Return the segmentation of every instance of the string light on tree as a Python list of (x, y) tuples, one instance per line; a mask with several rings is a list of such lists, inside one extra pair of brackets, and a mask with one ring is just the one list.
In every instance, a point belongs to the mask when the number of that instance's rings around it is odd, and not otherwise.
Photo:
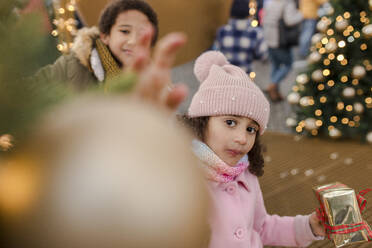
[(309, 82), (309, 76), (308, 78), (307, 74), (304, 73), (299, 75), (296, 77), (296, 82), (302, 85), (303, 85)]
[(356, 92), (354, 88), (352, 87), (346, 87), (343, 91), (342, 93), (344, 97), (349, 98), (351, 98), (355, 96), (355, 92)]
[(316, 82), (320, 82), (324, 80), (323, 72), (319, 69), (316, 70), (312, 73), (311, 78)]
[(308, 62), (312, 64), (319, 62), (322, 57), (320, 53), (319, 55), (319, 52), (315, 51), (311, 53), (308, 58)]
[(76, 4), (76, 0), (53, 0), (53, 6), (55, 18), (52, 23), (56, 26), (56, 29), (52, 31), (52, 35), (56, 37), (58, 36), (59, 44), (58, 42), (57, 48), (60, 52), (64, 53), (68, 53), (73, 43), (74, 36), (76, 35), (77, 31), (76, 27), (77, 23), (75, 19)]
[(344, 31), (349, 24), (349, 22), (340, 16), (338, 17), (337, 17), (335, 25), (336, 30), (340, 31)]

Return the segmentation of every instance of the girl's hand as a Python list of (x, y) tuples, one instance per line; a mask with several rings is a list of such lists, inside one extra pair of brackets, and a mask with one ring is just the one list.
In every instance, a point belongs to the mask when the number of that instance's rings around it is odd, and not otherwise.
[(314, 235), (317, 236), (324, 236), (326, 235), (324, 227), (321, 221), (321, 220), (318, 219), (315, 212), (313, 212), (309, 218), (310, 226)]

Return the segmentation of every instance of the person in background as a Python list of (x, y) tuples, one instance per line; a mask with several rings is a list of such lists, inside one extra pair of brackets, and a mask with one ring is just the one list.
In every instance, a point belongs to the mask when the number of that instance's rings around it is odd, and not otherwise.
[(327, 0), (300, 0), (299, 4), (299, 8), (302, 14), (304, 19), (303, 19), (300, 37), (299, 42), (299, 53), (300, 57), (304, 59), (308, 55), (311, 42), (311, 39), (315, 31), (318, 18), (318, 14), (317, 13), (320, 6), (327, 2)]
[(240, 67), (247, 73), (250, 73), (252, 70), (251, 66), (253, 61), (259, 59), (264, 61), (267, 57), (267, 46), (264, 40), (262, 30), (260, 27), (254, 27), (250, 24), (252, 20), (249, 17), (249, 0), (234, 0), (231, 7), (230, 14), (230, 18), (227, 24), (219, 28), (217, 32), (213, 47), (213, 50), (217, 50), (222, 52), (226, 56), (230, 63)]
[(301, 22), (303, 17), (296, 7), (295, 0), (270, 0), (264, 7), (265, 14), (263, 22), (264, 36), (269, 48), (269, 56), (271, 64), (271, 82), (265, 91), (266, 91), (271, 101), (276, 102), (282, 101), (283, 98), (279, 91), (279, 84), (288, 74), (292, 68), (293, 58), (291, 47), (279, 47), (279, 21), (282, 17), (286, 25), (290, 26), (295, 25)]

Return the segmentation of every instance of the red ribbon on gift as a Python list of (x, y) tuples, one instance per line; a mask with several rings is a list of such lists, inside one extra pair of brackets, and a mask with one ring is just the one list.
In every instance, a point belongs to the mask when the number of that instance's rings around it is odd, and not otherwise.
[[(330, 234), (346, 234), (362, 230), (366, 230), (367, 232), (369, 241), (372, 241), (372, 231), (369, 226), (365, 221), (359, 223), (349, 224), (343, 224), (335, 226), (329, 225), (328, 219), (326, 215), (324, 206), (321, 201), (319, 192), (329, 189), (343, 187), (348, 187), (343, 184), (336, 184), (331, 186), (323, 188), (317, 191), (317, 197), (320, 203), (320, 208), (316, 209), (317, 217), (323, 222), (328, 238), (331, 239)], [(363, 196), (372, 190), (372, 189), (368, 188), (361, 191), (356, 195), (359, 207), (361, 212), (364, 210), (367, 202)]]

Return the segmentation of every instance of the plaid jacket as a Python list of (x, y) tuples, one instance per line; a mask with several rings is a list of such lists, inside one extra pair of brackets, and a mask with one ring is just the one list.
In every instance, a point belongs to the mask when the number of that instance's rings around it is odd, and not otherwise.
[(267, 58), (267, 46), (265, 42), (264, 43), (263, 33), (260, 27), (251, 27), (251, 21), (247, 19), (236, 19), (230, 18), (228, 24), (223, 26), (218, 29), (215, 41), (213, 45), (213, 49), (221, 51), (226, 57), (230, 63), (240, 67), (248, 73), (251, 72), (251, 65), (253, 61), (259, 59), (263, 60)]

